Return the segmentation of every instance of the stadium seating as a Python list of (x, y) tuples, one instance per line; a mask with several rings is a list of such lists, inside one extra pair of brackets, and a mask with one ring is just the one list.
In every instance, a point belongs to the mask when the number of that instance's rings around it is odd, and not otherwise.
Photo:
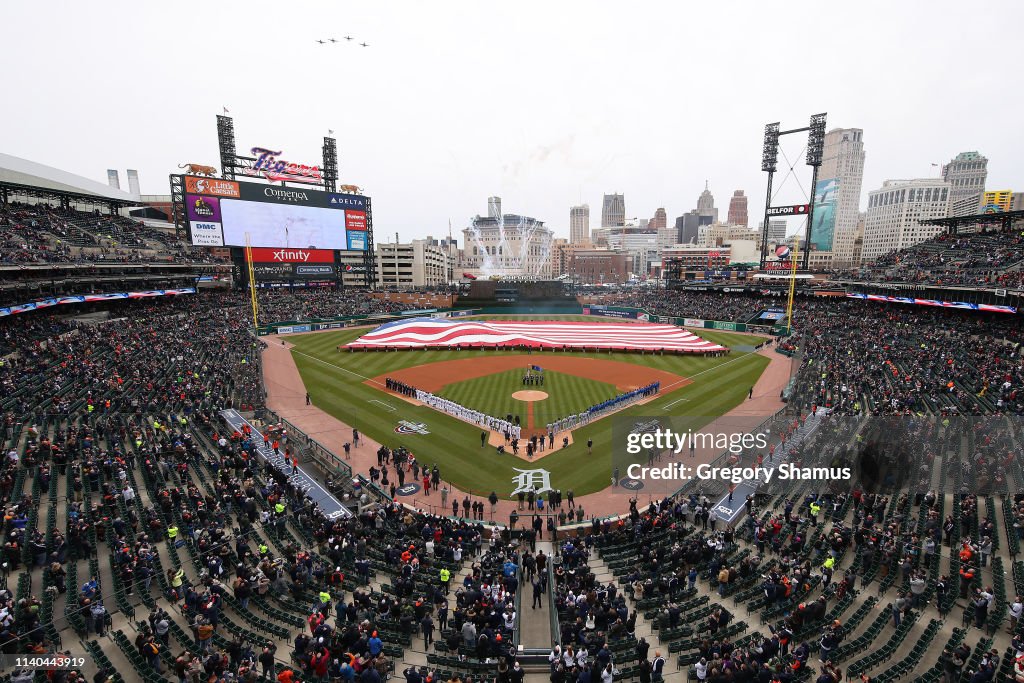
[[(210, 656), (199, 652), (197, 615), (217, 624), (208, 647), (229, 657), (237, 671), (271, 642), (273, 671), (289, 666), (308, 676), (321, 635), (331, 656), (352, 653), (355, 666), (387, 672), (424, 664), (446, 679), (494, 677), (505, 650), (466, 648), (460, 628), (469, 619), (488, 625), (471, 597), (494, 578), (517, 549), (499, 543), (487, 547), (479, 527), (467, 521), (444, 520), (385, 504), (339, 524), (320, 520), (282, 476), (245, 456), (245, 444), (217, 416), (218, 407), (262, 408), (259, 342), (247, 333), (245, 295), (204, 293), (196, 297), (115, 304), (115, 322), (90, 326), (42, 312), (0, 320), (0, 409), (5, 425), (0, 487), (5, 506), (5, 557), (11, 572), (3, 602), (12, 617), (1, 639), (7, 652), (84, 649), (90, 657), (89, 675), (104, 667), (118, 680), (174, 680), (174, 668), (186, 649), (201, 668)], [(935, 466), (909, 495), (854, 496), (851, 491), (821, 491), (811, 482), (767, 494), (734, 529), (704, 528), (692, 515), (707, 504), (698, 492), (637, 509), (622, 519), (595, 523), (588, 534), (560, 548), (553, 585), (561, 645), (586, 646), (590, 660), (607, 650), (620, 681), (644, 677), (651, 658), (637, 654), (646, 645), (669, 656), (662, 676), (681, 680), (698, 667), (792, 670), (792, 658), (763, 657), (791, 632), (790, 652), (805, 641), (811, 660), (796, 670), (799, 681), (845, 667), (845, 674), (869, 674), (874, 680), (938, 680), (945, 671), (936, 649), (973, 645), (962, 671), (1012, 666), (1006, 614), (1016, 594), (1024, 594), (1024, 564), (1016, 560), (1024, 520), (1023, 471), (1013, 452), (1023, 436), (1013, 422), (973, 422), (970, 429), (944, 426), (942, 420), (961, 415), (1020, 415), (1019, 324), (1016, 319), (854, 302), (800, 300), (791, 340), (799, 365), (786, 420), (817, 423), (815, 440), (797, 450), (805, 465), (816, 464), (872, 430), (864, 415), (937, 420), (915, 432), (936, 445)], [(261, 293), (266, 319), (384, 313), (403, 309), (358, 293)], [(681, 292), (659, 302), (659, 314), (693, 317), (724, 309), (734, 321), (750, 319), (773, 300), (738, 297), (723, 309), (718, 294)], [(967, 576), (968, 595), (991, 594), (982, 630), (967, 637), (977, 615), (956, 608), (965, 544), (977, 556), (986, 536), (993, 539), (987, 564)], [(429, 649), (418, 632), (419, 621), (438, 600), (442, 567), (463, 591), (450, 597), (452, 618)], [(906, 563), (928, 581), (924, 601), (893, 630), (891, 606), (911, 585)], [(157, 675), (134, 640), (148, 632), (168, 639)], [(842, 638), (826, 664), (814, 661), (824, 633), (839, 620)], [(92, 605), (99, 595), (114, 627), (97, 636)], [(802, 512), (809, 500), (820, 501), (831, 513), (812, 521)], [(833, 552), (837, 575), (823, 581), (820, 563)], [(324, 627), (309, 624), (321, 604), (329, 604)], [(500, 625), (492, 633), (514, 643), (519, 634)], [(373, 631), (380, 640), (380, 657), (369, 657)], [(86, 219), (60, 229), (92, 232)], [(938, 536), (937, 550), (924, 559), (924, 543)], [(844, 573), (857, 574), (856, 588), (839, 584)], [(618, 302), (650, 306), (650, 299), (622, 297)], [(830, 417), (809, 417), (812, 407), (829, 408)], [(426, 550), (424, 528), (433, 540), (433, 555)]]
[(1024, 259), (1024, 240), (1018, 230), (986, 230), (978, 233), (958, 235), (943, 234), (905, 249), (889, 253), (858, 269), (834, 272), (831, 276), (838, 281), (891, 282), (986, 288), (1020, 288), (1024, 282), (1024, 273), (1020, 269)]

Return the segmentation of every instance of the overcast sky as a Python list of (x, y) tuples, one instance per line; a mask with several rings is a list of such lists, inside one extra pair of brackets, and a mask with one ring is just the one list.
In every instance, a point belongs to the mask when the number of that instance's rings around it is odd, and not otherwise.
[[(0, 110), (0, 150), (102, 181), (110, 168), (137, 168), (146, 194), (168, 194), (168, 174), (187, 161), (219, 166), (214, 118), (226, 105), (234, 118), (239, 152), (255, 145), (283, 150), (285, 160), (319, 164), (322, 138), (332, 128), (338, 141), (341, 182), (359, 185), (372, 197), (376, 241), (444, 235), (486, 211), (487, 196), (500, 195), (506, 212), (533, 215), (567, 237), (569, 205), (590, 203), (592, 228), (599, 226), (602, 193), (624, 192), (627, 217), (648, 218), (665, 206), (670, 220), (692, 208), (708, 180), (723, 220), (734, 188), (747, 191), (752, 227), (763, 213), (765, 186), (760, 160), (764, 123), (780, 120), (784, 128), (804, 126), (810, 114), (827, 111), (829, 127), (862, 127), (867, 154), (863, 196), (887, 178), (926, 177), (960, 151), (978, 150), (990, 159), (988, 188), (1024, 190), (1020, 29), (1024, 24), (1024, 2), (708, 2), (302, 2), (55, 2), (4, 3), (0, 33), (6, 57), (5, 101)], [(777, 203), (801, 200), (800, 188), (791, 179)], [(357, 40), (319, 46), (314, 40), (347, 36)], [(785, 146), (792, 159), (803, 149), (804, 138)], [(809, 169), (801, 163), (799, 180), (809, 190)]]

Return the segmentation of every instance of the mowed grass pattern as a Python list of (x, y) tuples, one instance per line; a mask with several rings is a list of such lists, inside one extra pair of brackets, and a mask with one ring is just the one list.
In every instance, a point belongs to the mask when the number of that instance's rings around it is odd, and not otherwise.
[[(508, 414), (519, 415), (523, 425), (527, 424), (527, 403), (511, 397), (513, 393), (523, 390), (543, 391), (549, 395), (547, 399), (533, 402), (533, 427), (542, 428), (548, 423), (585, 410), (591, 406), (613, 397), (620, 392), (613, 385), (584, 377), (545, 370), (544, 385), (523, 385), (522, 380), (527, 362), (522, 370), (516, 369), (451, 384), (444, 387), (439, 394), (465, 406), (503, 419)], [(529, 364), (541, 364), (532, 362), (533, 356), (529, 356)]]
[[(464, 490), (485, 496), (492, 491), (508, 499), (513, 488), (513, 467), (523, 467), (523, 461), (509, 456), (497, 456), (492, 448), (481, 448), (478, 428), (423, 406), (413, 406), (377, 387), (369, 386), (363, 381), (396, 369), (440, 361), (499, 355), (520, 355), (527, 359), (527, 354), (510, 351), (421, 351), (348, 353), (337, 348), (366, 332), (356, 329), (288, 336), (295, 347), (292, 354), (315, 405), (389, 447), (405, 446), (422, 462), (439, 465), (443, 477)], [(671, 415), (693, 416), (693, 428), (706, 424), (709, 417), (720, 415), (742, 402), (769, 360), (754, 353), (733, 352), (730, 356), (717, 358), (641, 355), (625, 353), (581, 354), (657, 368), (695, 380), (690, 384), (642, 406), (630, 407), (617, 414), (630, 416)], [(563, 490), (572, 489), (578, 496), (608, 487), (611, 475), (611, 419), (604, 418), (577, 432), (576, 442), (566, 450), (543, 458), (543, 467), (551, 472), (552, 486)], [(717, 343), (731, 346), (757, 344), (758, 339), (743, 335), (708, 331), (700, 335)], [(401, 418), (426, 423), (431, 434), (396, 434), (393, 429)], [(588, 456), (585, 442), (588, 437), (594, 439), (594, 453)], [(543, 366), (544, 353), (533, 353), (533, 363)], [(689, 400), (674, 403), (668, 412), (661, 408), (681, 397)], [(289, 389), (301, 398), (302, 389)]]

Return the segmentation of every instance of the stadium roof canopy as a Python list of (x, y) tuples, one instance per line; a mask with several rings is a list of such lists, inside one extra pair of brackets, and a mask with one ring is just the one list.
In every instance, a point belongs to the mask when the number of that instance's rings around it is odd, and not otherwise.
[(10, 193), (43, 198), (63, 199), (84, 203), (92, 203), (105, 206), (128, 206), (141, 204), (140, 197), (96, 181), (32, 161), (6, 154), (0, 153), (0, 187)]
[(955, 234), (962, 228), (974, 225), (983, 225), (1002, 224), (1004, 228), (1009, 228), (1015, 221), (1024, 220), (1024, 211), (1008, 211), (1010, 212), (986, 213), (967, 216), (941, 218), (921, 221), (920, 223), (945, 227)]

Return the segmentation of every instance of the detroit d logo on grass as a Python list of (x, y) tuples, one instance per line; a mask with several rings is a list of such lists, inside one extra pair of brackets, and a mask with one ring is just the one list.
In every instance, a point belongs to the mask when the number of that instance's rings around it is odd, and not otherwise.
[(430, 433), (425, 423), (420, 423), (403, 420), (398, 423), (394, 429), (394, 432), (398, 434), (417, 434), (426, 435)]

